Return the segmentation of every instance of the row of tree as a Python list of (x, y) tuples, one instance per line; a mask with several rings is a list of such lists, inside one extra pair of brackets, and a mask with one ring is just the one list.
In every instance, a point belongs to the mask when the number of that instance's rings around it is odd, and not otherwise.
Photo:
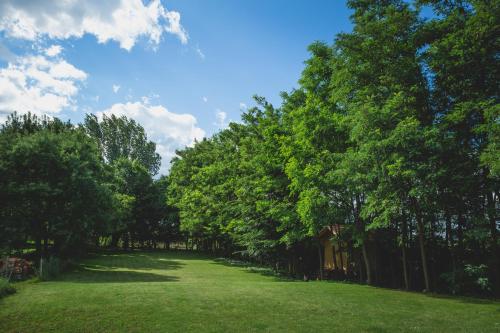
[(155, 150), (155, 144), (148, 140), (143, 128), (135, 122), (124, 117), (103, 117), (100, 121), (95, 115), (88, 115), (82, 125), (74, 126), (56, 119), (39, 118), (31, 114), (20, 116), (14, 112), (0, 130), (0, 251), (10, 253), (24, 250), (33, 246), (37, 257), (46, 257), (54, 255), (67, 258), (83, 254), (91, 246), (109, 245), (127, 248), (137, 245), (156, 247), (158, 242), (169, 242), (178, 236), (178, 218), (175, 210), (167, 206), (165, 200), (166, 178), (152, 179), (160, 167), (160, 159)]
[[(409, 289), (446, 291), (455, 293), (500, 291), (498, 229), (500, 154), (499, 66), (498, 62), (500, 2), (487, 0), (462, 1), (422, 0), (410, 2), (395, 0), (351, 0), (353, 32), (339, 34), (331, 46), (317, 42), (308, 47), (312, 56), (307, 60), (297, 89), (282, 95), (282, 106), (276, 109), (262, 98), (256, 98), (257, 106), (244, 113), (241, 123), (233, 123), (219, 133), (179, 152), (173, 163), (169, 177), (168, 202), (179, 209), (181, 226), (203, 249), (236, 253), (298, 273), (322, 275), (322, 252), (317, 236), (325, 226), (342, 225), (341, 232), (337, 237), (345, 246), (350, 262), (346, 276), (373, 284)], [(423, 7), (434, 13), (425, 20), (420, 12)]]
[[(277, 109), (258, 96), (257, 106), (244, 113), (240, 123), (231, 123), (227, 129), (178, 152), (168, 177), (155, 179), (161, 160), (140, 124), (126, 118), (88, 116), (79, 127), (53, 119), (13, 114), (0, 129), (0, 250), (4, 252), (21, 251), (32, 243), (38, 256), (76, 256), (91, 246), (153, 247), (182, 239), (197, 249), (243, 256), (295, 274), (323, 276), (323, 252), (318, 236), (323, 228), (334, 225), (341, 231), (332, 241), (341, 245), (349, 263), (346, 271), (338, 272), (342, 278), (398, 288), (454, 292), (499, 292), (498, 197), (500, 169), (499, 155), (500, 127), (498, 46), (499, 1), (468, 1), (420, 0), (411, 3), (394, 0), (348, 0), (352, 12), (353, 32), (338, 35), (333, 44), (313, 43), (298, 88), (282, 95), (282, 105)], [(421, 6), (434, 10), (432, 19), (422, 19)]]

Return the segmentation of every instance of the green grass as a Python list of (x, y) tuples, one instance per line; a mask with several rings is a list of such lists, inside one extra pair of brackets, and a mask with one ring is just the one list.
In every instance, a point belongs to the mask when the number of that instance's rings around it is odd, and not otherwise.
[(17, 283), (18, 293), (0, 300), (0, 332), (253, 332), (500, 332), (500, 303), (476, 299), (439, 297), (344, 283), (287, 281), (190, 253), (174, 252), (103, 254), (85, 261), (73, 271), (63, 275), (58, 281)]

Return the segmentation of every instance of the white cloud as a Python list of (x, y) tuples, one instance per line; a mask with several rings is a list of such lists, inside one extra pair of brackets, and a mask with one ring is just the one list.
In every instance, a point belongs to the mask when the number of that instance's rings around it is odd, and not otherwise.
[(112, 89), (115, 94), (119, 91), (120, 87), (120, 85), (117, 85), (113, 84), (112, 87)]
[(203, 60), (205, 59), (205, 55), (199, 47), (198, 44), (195, 49), (195, 50), (199, 57)]
[(189, 39), (187, 33), (180, 23), (180, 13), (173, 11), (169, 11), (161, 4), (160, 0), (152, 0), (145, 5), (142, 0), (85, 0), (48, 1), (38, 0), (28, 1), (4, 0), (0, 3), (0, 31), (5, 31), (7, 36), (34, 41), (45, 36), (55, 39), (79, 38), (86, 34), (93, 34), (101, 44), (111, 40), (118, 42), (123, 49), (130, 50), (140, 37), (146, 37), (151, 43), (158, 45), (164, 32), (175, 35), (185, 45)]
[(240, 102), (239, 105), (240, 110), (244, 111), (245, 110), (248, 108), (246, 104), (242, 102)]
[(73, 98), (78, 93), (79, 87), (79, 83), (83, 81), (87, 78), (87, 74), (60, 58), (50, 59), (42, 55), (26, 55), (28, 56), (19, 57), (14, 61), (8, 63), (7, 67), (0, 69), (0, 118), (5, 118), (7, 114), (16, 111), (23, 113), (30, 111), (38, 115), (46, 114), (51, 115), (57, 114), (64, 109), (73, 106)]
[(188, 35), (187, 33), (180, 23), (180, 13), (179, 13), (175, 11), (164, 11), (164, 17), (168, 19), (169, 22), (169, 26), (165, 27), (166, 31), (175, 35), (180, 39), (183, 44), (186, 44), (188, 40)]
[(59, 45), (53, 45), (51, 46), (45, 50), (45, 54), (50, 57), (54, 57), (60, 54), (63, 48)]
[(208, 98), (204, 96), (202, 98), (203, 102), (207, 103), (208, 102)]
[(216, 109), (216, 115), (215, 113), (216, 120), (215, 125), (221, 128), (226, 127), (227, 125), (225, 121), (226, 121), (227, 116), (226, 112), (223, 111), (219, 109)]
[(157, 151), (162, 157), (162, 166), (159, 172), (165, 174), (169, 169), (169, 162), (175, 155), (175, 150), (187, 146), (193, 145), (195, 140), (201, 140), (205, 135), (204, 130), (198, 127), (196, 118), (190, 114), (179, 114), (168, 111), (163, 105), (150, 105), (147, 97), (141, 101), (114, 104), (110, 108), (98, 113), (98, 115), (106, 114), (107, 115), (114, 114), (117, 116), (124, 116), (134, 119), (144, 127), (149, 138), (157, 144)]

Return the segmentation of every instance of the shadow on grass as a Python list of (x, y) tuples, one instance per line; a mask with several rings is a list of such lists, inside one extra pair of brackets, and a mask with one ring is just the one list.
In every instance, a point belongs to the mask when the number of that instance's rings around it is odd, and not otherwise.
[[(409, 293), (420, 295), (432, 298), (447, 300), (454, 302), (459, 302), (473, 304), (494, 305), (498, 306), (498, 312), (500, 312), (500, 300), (496, 299), (488, 299), (475, 297), (459, 296), (431, 293), (422, 293), (415, 291), (407, 291), (400, 289), (396, 289), (377, 286), (371, 286), (350, 281), (327, 280), (323, 280), (322, 283), (330, 283), (343, 284), (353, 286), (366, 286), (364, 287), (387, 291)], [(275, 282), (302, 282), (302, 279), (293, 278), (286, 275), (278, 273), (269, 267), (262, 267), (254, 265), (254, 264), (238, 260), (233, 260), (225, 258), (217, 258), (213, 260), (215, 264), (231, 267), (236, 267), (241, 268), (248, 273), (258, 273), (264, 276), (273, 277)], [(376, 332), (376, 327), (374, 328)]]
[(134, 271), (110, 269), (106, 269), (105, 267), (97, 265), (82, 265), (61, 277), (60, 281), (82, 283), (120, 283), (143, 282), (174, 282), (179, 280), (178, 277), (152, 273), (148, 272)]
[(259, 274), (263, 276), (270, 277), (276, 282), (301, 282), (301, 280), (293, 278), (289, 276), (282, 273), (277, 272), (272, 269), (268, 267), (258, 266), (254, 264), (238, 260), (234, 260), (223, 258), (216, 258), (211, 260), (213, 260), (213, 264), (225, 266), (229, 267), (233, 267), (241, 268), (244, 272), (251, 273), (255, 273)]
[(402, 289), (385, 287), (365, 284), (353, 281), (325, 280), (321, 282), (341, 284), (353, 286), (358, 286), (368, 288), (375, 290), (391, 292), (398, 293), (410, 294), (419, 296), (426, 297), (454, 302), (472, 304), (493, 305), (498, 307), (498, 312), (500, 312), (500, 300), (491, 298), (483, 298), (471, 296), (452, 295), (446, 294), (440, 294), (432, 292), (425, 293), (413, 290), (406, 290)]
[(156, 255), (149, 253), (132, 253), (130, 254), (103, 254), (96, 257), (94, 259), (86, 260), (83, 265), (96, 269), (112, 269), (123, 268), (133, 270), (175, 270), (180, 268), (185, 265), (181, 262), (174, 260), (167, 259), (160, 255)]
[(496, 299), (480, 298), (471, 297), (467, 296), (457, 296), (441, 294), (429, 293), (427, 293), (423, 295), (425, 295), (428, 297), (433, 298), (460, 302), (470, 304), (496, 305), (498, 308), (497, 310), (500, 314), (500, 300)]
[(107, 252), (101, 253), (95, 253), (81, 263), (76, 265), (67, 273), (61, 276), (58, 280), (63, 281), (83, 283), (110, 283), (151, 282), (168, 282), (179, 281), (178, 277), (167, 275), (169, 271), (180, 269), (185, 264), (177, 260), (165, 259), (165, 253), (140, 252), (136, 251), (122, 252)]
[(146, 256), (155, 259), (166, 258), (170, 260), (196, 260), (213, 259), (215, 255), (211, 254), (197, 251), (185, 250), (169, 249), (136, 249), (130, 250), (114, 249), (101, 249), (100, 251), (89, 254), (87, 258), (91, 259), (107, 257), (137, 258)]
[(120, 283), (143, 282), (172, 282), (180, 280), (176, 277), (163, 275), (144, 272), (130, 271), (97, 271), (89, 270), (77, 275), (69, 274), (62, 280), (64, 281), (82, 283)]

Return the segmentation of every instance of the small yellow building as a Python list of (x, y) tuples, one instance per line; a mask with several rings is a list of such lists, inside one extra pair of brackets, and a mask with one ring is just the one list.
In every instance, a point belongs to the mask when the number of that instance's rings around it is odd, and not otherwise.
[(323, 260), (324, 269), (327, 271), (343, 271), (343, 273), (347, 273), (348, 262), (348, 258), (345, 244), (340, 241), (331, 240), (336, 237), (335, 236), (339, 235), (342, 228), (343, 227), (337, 224), (335, 225), (327, 226), (320, 231), (319, 235), (319, 239), (324, 251)]

